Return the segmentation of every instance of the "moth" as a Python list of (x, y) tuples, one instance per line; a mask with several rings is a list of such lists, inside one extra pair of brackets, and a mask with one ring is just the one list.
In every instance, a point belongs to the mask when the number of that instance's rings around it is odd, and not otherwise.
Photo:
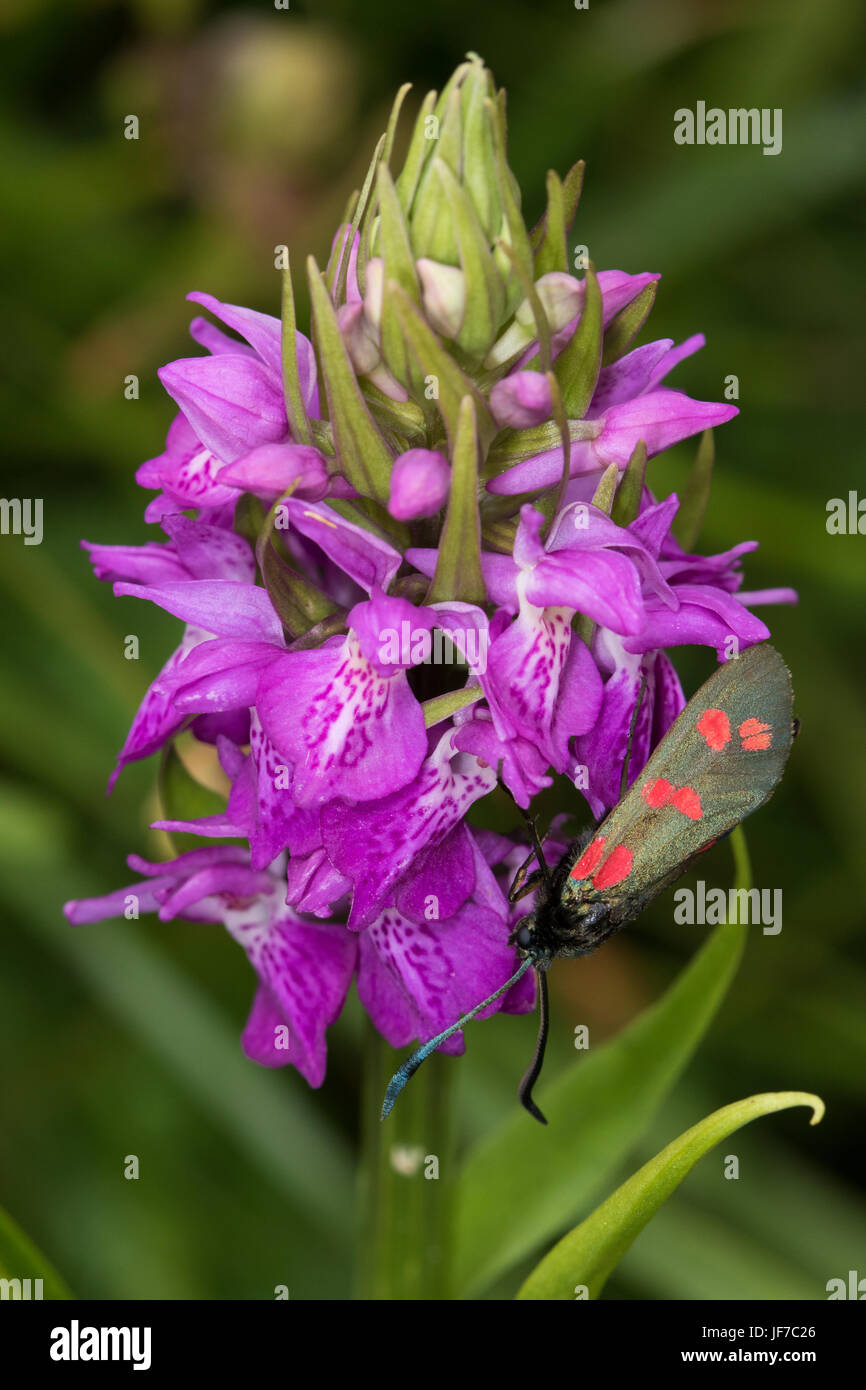
[[(381, 1115), (384, 1120), (410, 1077), (439, 1045), (514, 985), (532, 967), (538, 978), (540, 1027), (533, 1059), (518, 1088), (519, 1100), (535, 1119), (547, 1123), (531, 1096), (542, 1067), (548, 1031), (547, 971), (555, 958), (588, 955), (620, 928), (636, 919), (647, 905), (687, 871), (697, 857), (768, 800), (781, 779), (798, 726), (794, 718), (791, 676), (781, 656), (768, 644), (760, 644), (721, 665), (688, 702), (627, 792), (627, 761), (623, 771), (621, 800), (596, 828), (571, 844), (556, 866), (548, 866), (533, 820), (527, 817), (532, 849), (508, 891), (511, 905), (530, 892), (536, 893), (533, 909), (518, 921), (509, 939), (521, 957), (520, 967), (500, 989), (421, 1047), (398, 1069), (388, 1086)], [(636, 707), (629, 743), (636, 723)]]

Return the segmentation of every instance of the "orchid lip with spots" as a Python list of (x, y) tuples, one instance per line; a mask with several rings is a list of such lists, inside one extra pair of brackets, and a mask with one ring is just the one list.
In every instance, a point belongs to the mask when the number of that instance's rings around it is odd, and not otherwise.
[[(507, 160), (504, 109), (482, 60), (472, 56), (452, 76), (436, 110), (450, 112), (447, 145), (425, 140), (422, 107), (403, 169), (390, 167), (391, 139), (382, 142), (324, 269), (308, 263), (311, 320), (307, 334), (295, 329), (294, 284), (285, 273), (282, 318), (196, 292), (190, 331), (198, 352), (163, 367), (159, 379), (178, 409), (162, 450), (138, 469), (153, 537), (141, 546), (83, 541), (97, 577), (112, 582), (116, 595), (154, 603), (181, 624), (176, 649), (150, 684), (119, 754), (111, 786), (129, 763), (196, 742), (228, 786), (223, 808), (203, 817), (192, 773), (163, 778), (162, 835), (197, 835), (197, 847), (157, 862), (131, 855), (139, 884), (65, 907), (74, 924), (122, 914), (128, 894), (166, 922), (182, 918), (224, 927), (247, 955), (256, 983), (242, 1047), (261, 1066), (291, 1065), (315, 1088), (327, 1074), (327, 1038), (353, 983), (375, 1029), (395, 1048), (433, 1039), (481, 1000), (501, 992), (484, 1013), (531, 1011), (535, 986), (530, 972), (508, 985), (521, 961), (508, 882), (527, 849), (525, 830), (493, 831), (563, 776), (575, 783), (572, 811), (600, 820), (616, 806), (628, 742), (633, 784), (686, 704), (671, 654), (683, 644), (704, 646), (720, 659), (764, 643), (770, 632), (753, 607), (796, 599), (789, 589), (743, 592), (741, 564), (753, 541), (716, 555), (693, 554), (697, 510), (652, 493), (654, 456), (735, 416), (732, 405), (696, 400), (668, 380), (705, 343), (702, 335), (635, 344), (660, 278), (651, 270), (569, 273), (566, 248), (580, 180), (568, 178), (535, 229), (528, 229)], [(763, 757), (774, 734), (758, 707), (729, 722), (722, 704), (701, 715), (707, 752)], [(657, 775), (640, 804), (699, 828), (707, 805), (690, 780)], [(630, 848), (596, 839), (572, 865), (608, 893), (628, 878)], [(442, 1047), (462, 1051), (459, 1032)]]

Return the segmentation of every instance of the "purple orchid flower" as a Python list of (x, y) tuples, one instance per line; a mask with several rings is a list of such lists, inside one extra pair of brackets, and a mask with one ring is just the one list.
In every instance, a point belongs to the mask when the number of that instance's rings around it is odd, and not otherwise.
[[(502, 142), (488, 102), (452, 104), (463, 157), (443, 188), (419, 126), (411, 178), (375, 169), (347, 224), (338, 229), (324, 273), (309, 264), (314, 342), (296, 332), (294, 353), (285, 353), (280, 320), (203, 294), (188, 296), (211, 316), (194, 318), (189, 331), (202, 353), (167, 364), (159, 378), (179, 409), (161, 454), (140, 466), (137, 482), (156, 493), (144, 514), (162, 533), (142, 546), (84, 544), (98, 577), (173, 614), (184, 626), (179, 645), (151, 685), (133, 721), (110, 784), (127, 763), (163, 749), (184, 729), (211, 748), (231, 788), (219, 813), (191, 819), (182, 799), (166, 806), (154, 829), (204, 836), (215, 843), (160, 865), (132, 857), (144, 880), (137, 888), (66, 906), (73, 922), (95, 921), (128, 908), (222, 924), (243, 946), (259, 978), (243, 1048), (262, 1065), (294, 1064), (313, 1086), (324, 1078), (326, 1030), (339, 1014), (352, 978), (375, 1026), (395, 1047), (436, 1036), (508, 981), (517, 966), (506, 880), (527, 848), (477, 824), (500, 781), (524, 810), (558, 773), (568, 775), (599, 817), (616, 802), (631, 733), (630, 778), (636, 776), (685, 702), (669, 651), (684, 643), (708, 646), (722, 657), (769, 635), (754, 607), (796, 599), (786, 588), (744, 592), (740, 565), (753, 541), (712, 556), (687, 555), (672, 534), (677, 498), (658, 502), (646, 488), (635, 521), (619, 526), (593, 502), (600, 472), (625, 468), (640, 440), (650, 456), (736, 414), (729, 404), (697, 401), (665, 384), (673, 368), (704, 345), (703, 335), (640, 344), (600, 369), (586, 412), (571, 422), (570, 475), (561, 498), (562, 447), (528, 453), (550, 437), (555, 394), (540, 367), (538, 305), (544, 314), (558, 374), (585, 310), (588, 283), (556, 267), (537, 275), (532, 294), (498, 240), (505, 225), (516, 253), (529, 244), (513, 199), (502, 202), (511, 175), (488, 157)], [(608, 270), (598, 273), (605, 330), (629, 307), (649, 304), (659, 275)], [(532, 1007), (530, 974), (484, 1012)], [(557, 825), (549, 853), (562, 852)], [(456, 1033), (445, 1050), (463, 1050)]]
[(284, 904), (279, 872), (254, 871), (242, 847), (216, 847), (191, 851), (171, 861), (154, 864), (132, 854), (128, 865), (145, 876), (144, 881), (100, 898), (68, 902), (63, 910), (74, 925), (122, 916), (131, 911), (155, 911), (164, 922), (178, 917), (197, 922), (221, 922), (245, 951), (259, 979), (252, 1010), (241, 1040), (246, 1054), (264, 1066), (294, 1065), (313, 1088), (323, 1084), (326, 1066), (326, 1030), (339, 1016), (354, 974), (357, 957), (357, 940), (342, 927), (305, 921)]

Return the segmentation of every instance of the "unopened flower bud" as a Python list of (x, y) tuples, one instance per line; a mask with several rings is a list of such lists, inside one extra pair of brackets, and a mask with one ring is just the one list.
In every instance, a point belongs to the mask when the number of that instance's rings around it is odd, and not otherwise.
[[(541, 276), (535, 284), (535, 288), (546, 314), (551, 331), (555, 332), (563, 327), (578, 314), (584, 294), (582, 282), (565, 272), (553, 271)], [(535, 318), (529, 301), (525, 298), (516, 311), (516, 320), (527, 328), (535, 329)]]
[(365, 375), (373, 371), (380, 361), (379, 347), (372, 333), (370, 324), (361, 301), (354, 301), (342, 305), (337, 312), (338, 327), (353, 365), (358, 374)]
[(444, 337), (452, 339), (458, 335), (464, 318), (466, 307), (466, 276), (460, 268), (436, 262), (425, 257), (418, 260), (416, 266), (420, 278), (424, 311), (431, 326)]
[(497, 423), (502, 427), (509, 426), (516, 429), (531, 428), (549, 418), (552, 412), (552, 398), (549, 384), (545, 376), (535, 370), (518, 371), (500, 381), (491, 389), (490, 406)]
[(440, 452), (417, 448), (405, 452), (396, 459), (392, 470), (388, 509), (392, 516), (402, 521), (431, 516), (441, 509), (448, 497), (452, 472), (447, 460)]
[(380, 328), (382, 311), (383, 282), (383, 262), (381, 258), (373, 258), (367, 264), (365, 274), (364, 305), (367, 318), (378, 334)]
[(270, 501), (290, 491), (308, 500), (318, 500), (328, 492), (328, 469), (323, 455), (314, 447), (294, 444), (273, 443), (259, 446), (219, 471), (218, 478), (219, 483), (232, 485)]

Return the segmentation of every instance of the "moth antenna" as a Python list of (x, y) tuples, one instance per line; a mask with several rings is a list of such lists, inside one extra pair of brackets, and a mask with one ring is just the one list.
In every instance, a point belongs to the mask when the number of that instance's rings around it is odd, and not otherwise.
[(400, 1067), (389, 1082), (384, 1099), (380, 1119), (384, 1120), (391, 1111), (402, 1090), (421, 1065), (440, 1044), (458, 1031), (481, 1011), (508, 991), (523, 975), (533, 963), (532, 956), (527, 956), (515, 973), (496, 991), (465, 1014), (449, 1027), (419, 1047)]
[(533, 1100), (531, 1092), (542, 1070), (549, 1028), (549, 1006), (546, 970), (537, 970), (540, 1009), (539, 1028), (533, 1058), (518, 1088), (518, 1096), (522, 1104), (532, 1116), (545, 1126), (549, 1122)]
[(622, 769), (619, 792), (619, 800), (623, 800), (628, 784), (628, 776), (633, 743), (637, 722), (647, 683), (647, 673), (643, 672), (638, 695), (631, 721), (628, 736), (626, 753)]

